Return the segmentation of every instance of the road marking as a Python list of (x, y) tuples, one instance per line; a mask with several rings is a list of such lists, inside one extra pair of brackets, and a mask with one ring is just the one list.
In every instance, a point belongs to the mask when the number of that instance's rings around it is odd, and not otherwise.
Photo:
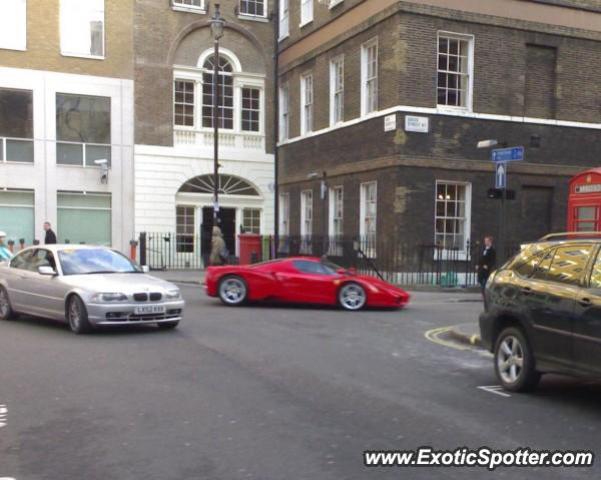
[[(7, 423), (7, 413), (8, 411), (6, 405), (2, 404), (0, 404), (0, 428), (5, 427), (6, 427)], [(0, 480), (5, 480), (2, 478), (0, 478)]]
[(462, 345), (449, 341), (439, 338), (440, 335), (446, 333), (452, 329), (452, 325), (447, 327), (441, 327), (426, 331), (424, 335), (426, 339), (434, 343), (459, 350), (463, 351), (467, 350), (471, 350), (471, 348), (467, 346)]
[(504, 397), (510, 397), (512, 396), (504, 391), (502, 386), (498, 385), (492, 385), (490, 386), (479, 386), (476, 388), (493, 394), (495, 394)]
[(471, 351), (485, 357), (490, 358), (491, 356), (490, 352), (474, 346), (476, 335), (473, 335), (470, 339), (470, 345), (464, 345), (455, 341), (443, 340), (440, 336), (448, 332), (454, 328), (454, 326), (447, 326), (445, 327), (441, 327), (426, 331), (424, 335), (426, 339), (434, 343), (461, 351)]

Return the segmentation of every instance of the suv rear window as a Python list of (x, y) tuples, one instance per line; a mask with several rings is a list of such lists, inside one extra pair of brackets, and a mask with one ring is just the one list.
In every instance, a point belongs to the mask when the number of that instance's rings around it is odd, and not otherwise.
[(515, 256), (508, 267), (511, 270), (523, 277), (529, 278), (533, 274), (545, 253), (545, 250), (538, 250), (531, 248), (523, 250)]
[(593, 245), (572, 245), (570, 246), (563, 246), (556, 249), (551, 265), (543, 278), (547, 280), (566, 284), (575, 285), (579, 284), (587, 265), (589, 257), (593, 249)]

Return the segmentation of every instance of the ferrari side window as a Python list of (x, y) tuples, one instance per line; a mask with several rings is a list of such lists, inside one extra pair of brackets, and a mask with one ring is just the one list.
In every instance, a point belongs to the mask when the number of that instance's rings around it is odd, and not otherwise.
[(293, 262), (294, 267), (299, 271), (303, 273), (311, 274), (326, 275), (331, 274), (327, 269), (323, 267), (320, 263), (302, 260), (297, 260)]

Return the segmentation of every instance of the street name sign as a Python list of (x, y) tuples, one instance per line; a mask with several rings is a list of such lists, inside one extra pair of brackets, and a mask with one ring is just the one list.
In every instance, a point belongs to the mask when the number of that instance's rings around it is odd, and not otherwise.
[(524, 160), (524, 146), (517, 146), (519, 147), (514, 147), (498, 149), (494, 149), (491, 154), (491, 158), (493, 162), (501, 162), (520, 161)]

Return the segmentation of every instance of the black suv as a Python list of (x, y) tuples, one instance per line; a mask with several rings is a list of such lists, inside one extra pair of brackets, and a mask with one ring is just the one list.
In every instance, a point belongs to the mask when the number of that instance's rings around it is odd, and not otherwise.
[(485, 289), (485, 311), (481, 314), (479, 323), (483, 345), (494, 354), (494, 365), (498, 379), (506, 389), (513, 391), (524, 391), (536, 387), (542, 373), (554, 372), (563, 374), (601, 377), (601, 234), (569, 234), (550, 234), (537, 242), (523, 246), (522, 251), (491, 275)]

